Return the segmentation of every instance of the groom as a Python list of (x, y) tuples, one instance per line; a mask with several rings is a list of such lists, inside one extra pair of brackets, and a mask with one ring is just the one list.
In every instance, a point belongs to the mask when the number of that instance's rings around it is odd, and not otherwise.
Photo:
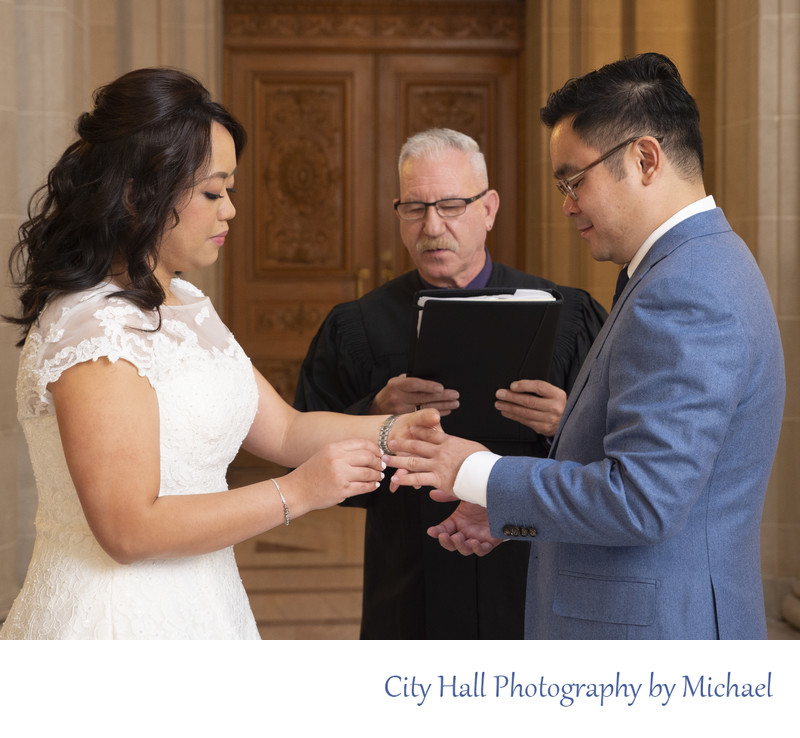
[(526, 609), (526, 637), (549, 639), (745, 639), (766, 637), (759, 553), (759, 532), (765, 492), (778, 441), (785, 391), (783, 352), (771, 300), (755, 260), (704, 189), (702, 144), (698, 110), (671, 60), (651, 52), (608, 65), (570, 82), (550, 96), (540, 116), (551, 132), (550, 156), (565, 215), (570, 217), (596, 260), (621, 264), (620, 293), (575, 382), (548, 459), (495, 456), (476, 443), (443, 434), (432, 410), (423, 413), (417, 441), (389, 445), (397, 455), (383, 459), (398, 467), (391, 485), (434, 486), (436, 499), (463, 499), (453, 515), (429, 531), (446, 549), (483, 556), (507, 539), (531, 542)]

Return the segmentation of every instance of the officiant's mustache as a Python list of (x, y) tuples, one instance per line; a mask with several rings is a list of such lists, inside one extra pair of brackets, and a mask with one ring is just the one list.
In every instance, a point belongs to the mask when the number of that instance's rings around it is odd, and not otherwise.
[(416, 247), (417, 253), (423, 253), (427, 251), (442, 250), (448, 250), (457, 253), (459, 250), (459, 243), (454, 239), (446, 236), (432, 237), (422, 236), (417, 242)]

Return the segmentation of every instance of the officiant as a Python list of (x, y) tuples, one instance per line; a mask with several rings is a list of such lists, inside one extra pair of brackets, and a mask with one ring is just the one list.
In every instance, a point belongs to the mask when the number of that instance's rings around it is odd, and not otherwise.
[[(521, 377), (507, 387), (497, 387), (495, 411), (536, 431), (525, 455), (546, 456), (566, 402), (566, 395), (607, 315), (603, 307), (584, 290), (563, 286), (492, 261), (486, 246), (486, 234), (492, 229), (499, 207), (499, 194), (489, 187), (486, 159), (474, 139), (452, 129), (434, 128), (412, 135), (401, 148), (398, 164), (400, 198), (394, 202), (401, 238), (417, 268), (380, 286), (357, 300), (337, 305), (324, 320), (302, 363), (294, 405), (299, 410), (331, 410), (353, 414), (399, 414), (433, 406), (444, 415), (459, 412), (458, 391), (433, 381), (407, 376), (411, 327), (416, 316), (415, 294), (423, 289), (499, 287), (558, 290), (564, 301), (549, 382)], [(510, 542), (485, 557), (464, 557), (446, 551), (425, 532), (445, 515), (441, 504), (431, 501), (425, 491), (403, 488), (392, 495), (386, 483), (374, 492), (352, 498), (346, 504), (366, 508), (361, 639), (521, 639), (523, 635), (525, 593), (529, 548), (527, 543)], [(455, 325), (453, 331), (469, 331), (469, 326)]]

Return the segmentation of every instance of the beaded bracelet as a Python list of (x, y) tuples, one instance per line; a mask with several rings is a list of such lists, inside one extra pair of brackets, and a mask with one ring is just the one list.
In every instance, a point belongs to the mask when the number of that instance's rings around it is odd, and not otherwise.
[(275, 478), (271, 479), (277, 490), (283, 505), (284, 511), (285, 524), (287, 527), (290, 523), (290, 512), (288, 506), (280, 488)]

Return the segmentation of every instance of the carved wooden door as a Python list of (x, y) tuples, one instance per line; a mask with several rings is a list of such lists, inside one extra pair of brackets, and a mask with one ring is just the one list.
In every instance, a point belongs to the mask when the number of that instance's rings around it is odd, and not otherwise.
[[(491, 186), (501, 193), (501, 208), (489, 245), (495, 259), (517, 267), (520, 263), (522, 223), (520, 174), (521, 128), (518, 102), (523, 3), (506, 0), (457, 4), (462, 9), (454, 21), (452, 2), (398, 4), (368, 2), (328, 3), (226, 2), (226, 102), (248, 129), (249, 141), (237, 173), (237, 214), (226, 249), (225, 319), (256, 365), (289, 403), (293, 399), (300, 363), (319, 324), (334, 304), (351, 299), (411, 267), (400, 238), (391, 202), (398, 192), (397, 158), (401, 144), (411, 134), (435, 125), (452, 127), (474, 136), (486, 154)], [(260, 465), (246, 455), (239, 455), (238, 466)]]

